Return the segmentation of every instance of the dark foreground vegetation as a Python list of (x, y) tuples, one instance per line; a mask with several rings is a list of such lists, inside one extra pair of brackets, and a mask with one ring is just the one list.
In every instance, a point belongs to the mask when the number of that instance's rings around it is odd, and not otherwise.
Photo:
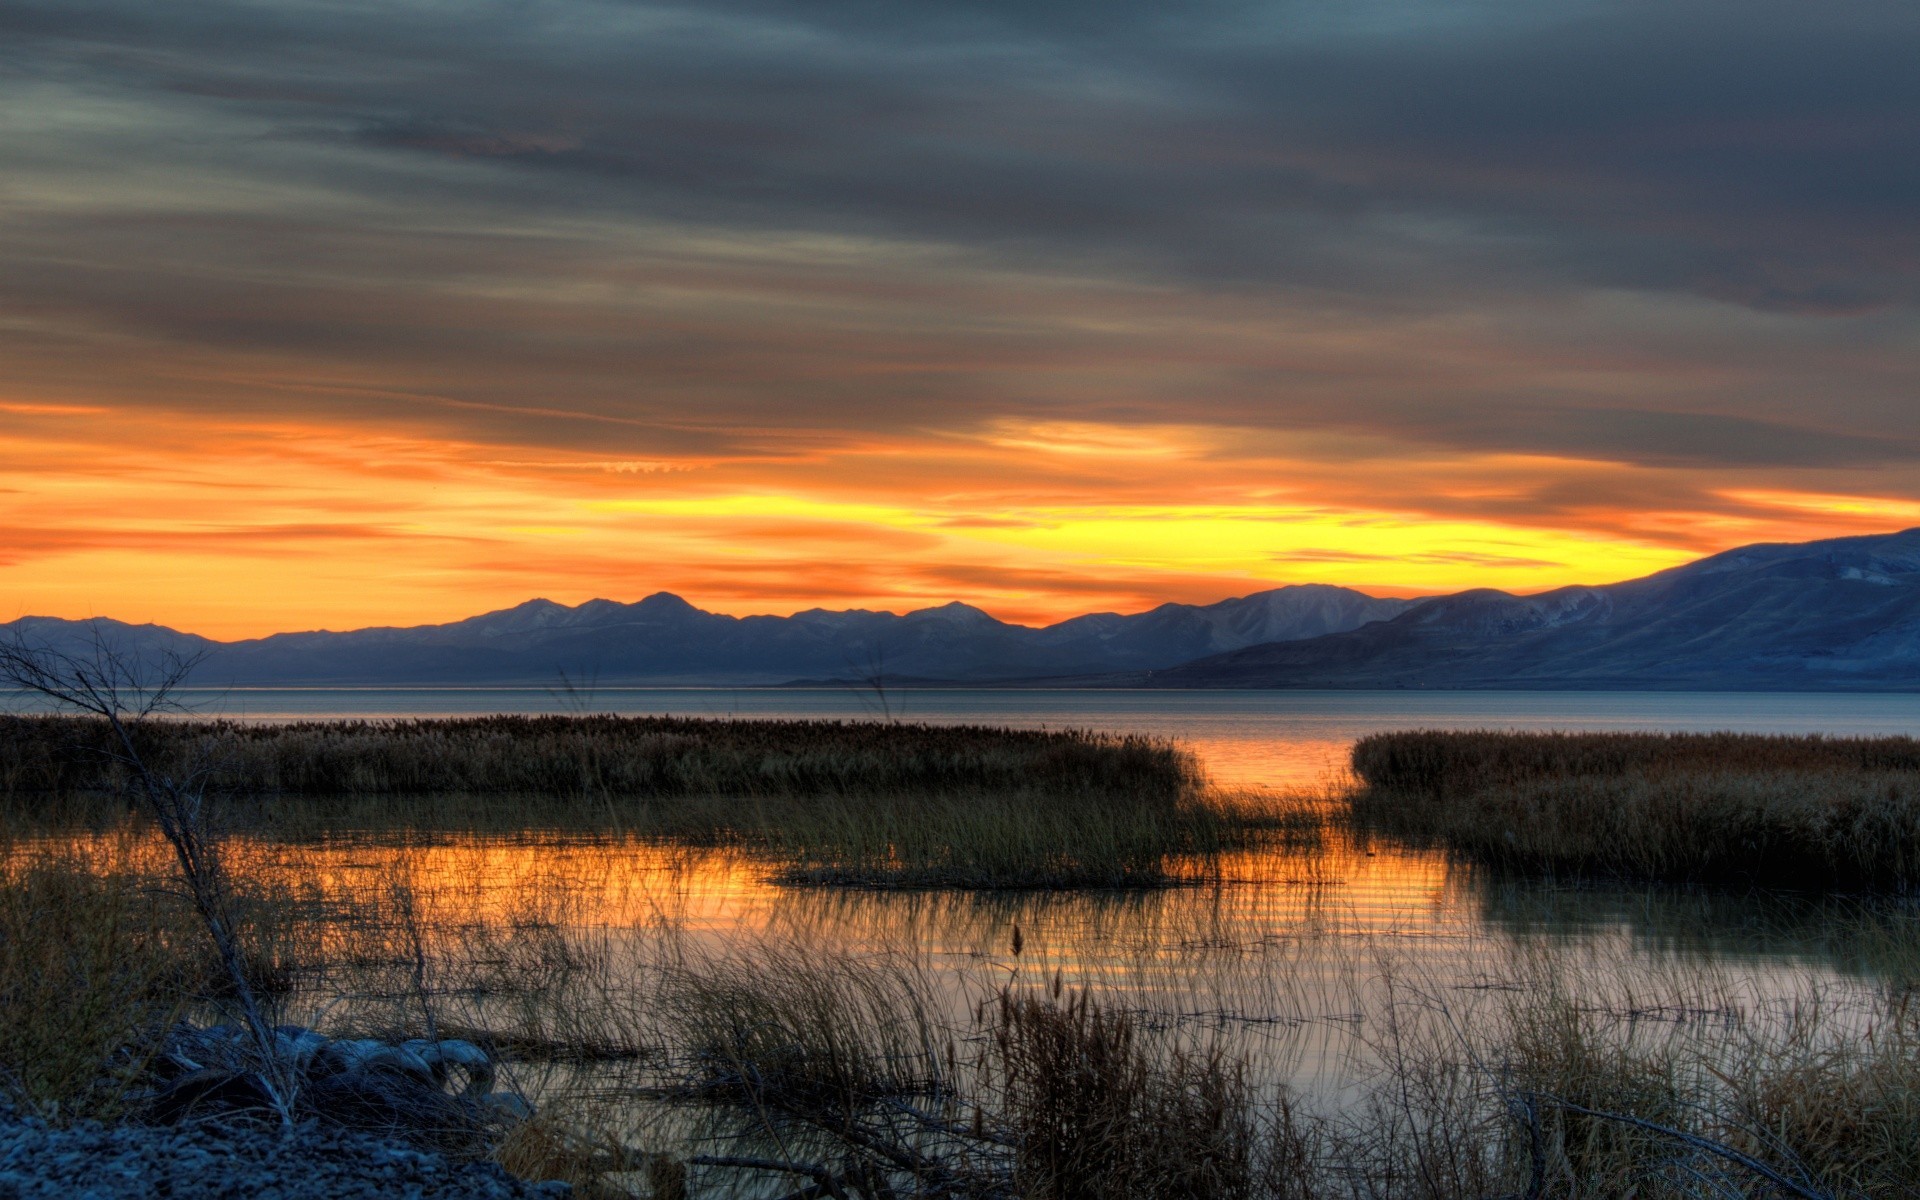
[[(148, 768), (220, 796), (227, 821), (271, 831), (591, 829), (708, 844), (732, 844), (768, 854), (793, 881), (838, 884), (993, 887), (1154, 885), (1169, 880), (1169, 855), (1206, 855), (1245, 831), (1246, 822), (1209, 795), (1194, 757), (1166, 740), (1082, 732), (835, 721), (702, 720), (659, 717), (498, 716), (485, 718), (268, 724), (177, 719), (143, 721), (133, 732), (135, 751)], [(93, 818), (124, 808), (135, 773), (104, 718), (35, 716), (0, 719), (0, 795), (15, 814), (44, 820)]]
[[(318, 1008), (335, 1037), (464, 1037), (491, 1048), (534, 1105), (530, 1116), (481, 1124), (434, 1122), (302, 1096), (310, 1120), (367, 1130), (459, 1160), (490, 1158), (527, 1179), (566, 1179), (590, 1197), (744, 1196), (980, 1200), (1303, 1200), (1324, 1197), (1430, 1200), (1513, 1198), (1910, 1197), (1920, 1195), (1920, 1022), (1911, 977), (1891, 977), (1857, 1003), (1808, 1003), (1786, 1019), (1678, 1021), (1596, 1001), (1581, 980), (1518, 954), (1471, 998), (1449, 998), (1411, 979), (1365, 1016), (1378, 1071), (1330, 1108), (1290, 1093), (1264, 1072), (1259, 1043), (1217, 1023), (1183, 1027), (1114, 984), (987, 971), (957, 1010), (914, 950), (825, 944), (793, 930), (716, 942), (658, 927), (633, 951), (563, 917), (565, 902), (476, 924), (471, 906), (373, 879), (312, 894), (292, 877), (239, 861), (248, 882), (233, 897), (272, 1019)], [(203, 1022), (229, 998), (219, 968), (149, 841), (123, 832), (86, 845), (12, 846), (0, 904), (0, 1090), (9, 1102), (59, 1126), (88, 1118), (165, 1125), (167, 1039), (186, 1013)], [(272, 1128), (272, 1115), (217, 1096), (187, 1117)], [(1680, 978), (1676, 995), (1713, 993), (1710, 981)]]
[(1483, 862), (1520, 869), (1721, 885), (1906, 893), (1920, 886), (1920, 741), (1904, 737), (1868, 739), (1730, 734), (1416, 732), (1370, 735), (1355, 746), (1351, 764), (1364, 785), (1353, 799), (1353, 813), (1366, 827), (1447, 847)]

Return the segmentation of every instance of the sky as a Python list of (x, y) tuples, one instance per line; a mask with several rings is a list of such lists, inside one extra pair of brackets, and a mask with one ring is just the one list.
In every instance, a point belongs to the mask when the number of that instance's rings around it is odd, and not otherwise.
[(1920, 526), (1920, 6), (1909, 0), (1154, 0), (300, 2), (0, 1), (0, 620), (30, 614), (154, 621), (218, 637), (449, 620), (543, 596), (567, 603), (671, 591), (716, 612), (922, 607), (958, 599), (1029, 624), (1316, 581), (1405, 596), (1485, 586), (1524, 591), (1634, 577), (1728, 547)]

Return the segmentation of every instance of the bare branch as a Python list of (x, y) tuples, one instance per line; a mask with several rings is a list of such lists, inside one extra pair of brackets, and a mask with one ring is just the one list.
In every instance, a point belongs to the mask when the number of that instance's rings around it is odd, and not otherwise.
[(829, 1171), (822, 1165), (752, 1157), (699, 1155), (688, 1159), (690, 1165), (719, 1167), (793, 1174), (812, 1179), (815, 1187), (838, 1200), (848, 1200), (843, 1187), (845, 1180)]
[(95, 716), (105, 723), (117, 748), (106, 755), (129, 769), (136, 794), (175, 853), (183, 885), (213, 943), (261, 1067), (256, 1076), (287, 1127), (291, 1128), (297, 1075), (281, 1051), (252, 986), (229, 903), (221, 844), (205, 804), (206, 770), (190, 768), (182, 775), (164, 770), (145, 755), (135, 734), (139, 725), (162, 711), (179, 708), (175, 695), (200, 658), (164, 652), (156, 665), (120, 653), (95, 625), (90, 656), (73, 655), (46, 645), (30, 645), (16, 629), (12, 638), (0, 644), (0, 680), (66, 708)]
[(1803, 1200), (1834, 1200), (1831, 1195), (1798, 1184), (1767, 1165), (1727, 1145), (1665, 1125), (1625, 1114), (1595, 1110), (1564, 1099), (1541, 1093), (1526, 1093), (1529, 1099), (1553, 1105), (1564, 1110), (1641, 1129), (1670, 1138), (1683, 1144), (1730, 1161), (1756, 1174), (1786, 1192)]

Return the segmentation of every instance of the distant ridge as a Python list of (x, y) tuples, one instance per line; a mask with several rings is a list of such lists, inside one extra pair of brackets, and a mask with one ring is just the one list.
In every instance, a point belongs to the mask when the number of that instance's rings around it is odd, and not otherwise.
[(1265, 642), (1317, 636), (1397, 615), (1412, 603), (1324, 585), (1301, 584), (1205, 605), (1166, 604), (1139, 614), (1092, 613), (1039, 629), (999, 621), (979, 609), (958, 602), (908, 613), (809, 610), (786, 617), (736, 617), (706, 612), (667, 592), (629, 603), (596, 599), (571, 608), (543, 598), (445, 625), (290, 633), (226, 644), (158, 626), (28, 617), (0, 627), (36, 642), (68, 647), (86, 647), (97, 629), (115, 644), (146, 655), (169, 649), (206, 655), (193, 681), (218, 686), (464, 684), (553, 684), (563, 672), (611, 686), (624, 683), (767, 685), (808, 677), (826, 681), (868, 678), (979, 682), (1033, 675), (1148, 670)]
[(1256, 646), (1215, 655), (1148, 676), (1109, 677), (1085, 682), (1111, 686), (1203, 688), (1488, 688), (1759, 690), (1920, 690), (1920, 528), (1893, 534), (1740, 548), (1637, 580), (1600, 587), (1569, 587), (1529, 597), (1481, 589), (1422, 601), (1395, 618), (1315, 638)]
[(1091, 613), (1040, 629), (1010, 624), (960, 602), (908, 613), (809, 610), (787, 617), (714, 615), (664, 591), (630, 604), (596, 599), (572, 608), (542, 599), (445, 625), (296, 633), (225, 644), (157, 626), (27, 617), (0, 628), (41, 644), (84, 647), (96, 632), (138, 654), (174, 648), (207, 656), (193, 682), (215, 685), (553, 684), (563, 672), (607, 684), (771, 685), (798, 681), (856, 681), (880, 674), (899, 687), (940, 683), (1163, 688), (1484, 688), (1766, 690), (1920, 690), (1920, 529), (1884, 535), (1740, 548), (1637, 580), (1521, 596), (1482, 588), (1418, 601), (1386, 599), (1327, 585), (1288, 586), (1207, 605), (1166, 604), (1138, 614)]

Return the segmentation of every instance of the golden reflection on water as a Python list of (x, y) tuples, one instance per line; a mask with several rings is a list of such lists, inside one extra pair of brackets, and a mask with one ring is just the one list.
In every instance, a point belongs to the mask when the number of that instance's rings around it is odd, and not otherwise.
[[(449, 989), (472, 991), (470, 1020), (511, 1021), (503, 962), (530, 988), (546, 986), (542, 936), (600, 957), (600, 999), (614, 1025), (669, 945), (715, 955), (753, 943), (818, 948), (826, 954), (912, 957), (954, 1028), (964, 1028), (975, 1005), (1004, 985), (1086, 987), (1187, 1037), (1227, 1037), (1259, 1076), (1335, 1103), (1369, 1075), (1382, 1012), (1409, 1000), (1454, 1022), (1495, 1011), (1530, 977), (1577, 990), (1584, 1004), (1644, 1020), (1744, 1020), (1811, 995), (1860, 991), (1913, 962), (1914, 914), (1881, 907), (1516, 883), (1483, 877), (1434, 853), (1333, 839), (1316, 846), (1277, 846), (1227, 855), (1187, 886), (1128, 891), (971, 891), (797, 887), (773, 882), (775, 866), (746, 854), (600, 836), (435, 836), (425, 837), (235, 838), (229, 850), (243, 885), (302, 898), (327, 957), (352, 964), (405, 958), (406, 940), (390, 924), (395, 898), (402, 897), (426, 952), (445, 962)], [(382, 970), (329, 969), (308, 980), (302, 1002), (311, 1012), (339, 1021), (353, 996), (397, 997), (406, 985), (389, 960)], [(163, 846), (123, 834), (82, 834), (42, 843), (103, 868), (167, 869)]]
[(1211, 735), (1203, 731), (1184, 732), (1179, 741), (1199, 757), (1212, 781), (1222, 787), (1275, 789), (1316, 788), (1347, 778), (1354, 738), (1345, 734), (1337, 736), (1296, 735), (1283, 738)]
[(1126, 957), (1236, 953), (1279, 937), (1456, 937), (1479, 920), (1461, 901), (1458, 874), (1437, 854), (1398, 850), (1275, 848), (1229, 854), (1191, 883), (1166, 888), (984, 891), (791, 886), (775, 881), (773, 865), (737, 851), (694, 849), (641, 840), (575, 837), (512, 838), (452, 836), (414, 845), (379, 839), (332, 839), (304, 843), (246, 840), (235, 847), (246, 869), (341, 895), (365, 888), (371, 880), (399, 880), (470, 921), (507, 923), (537, 909), (561, 914), (568, 923), (606, 928), (667, 927), (692, 935), (824, 937), (849, 949), (911, 946), (934, 956), (1007, 959), (1013, 929), (1021, 927), (1026, 961), (1069, 970)]

